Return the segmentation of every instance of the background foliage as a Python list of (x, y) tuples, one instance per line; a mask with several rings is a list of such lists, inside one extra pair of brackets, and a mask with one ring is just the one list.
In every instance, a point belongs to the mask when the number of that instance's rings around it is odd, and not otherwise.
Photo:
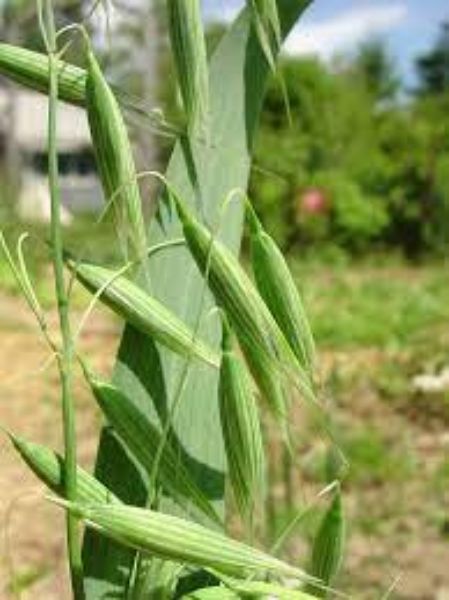
[[(446, 247), (448, 239), (447, 220), (449, 201), (449, 123), (447, 117), (449, 106), (449, 27), (442, 25), (433, 50), (416, 60), (418, 86), (413, 90), (405, 90), (397, 75), (393, 61), (380, 41), (372, 40), (362, 45), (354, 55), (338, 58), (330, 66), (312, 58), (302, 59), (285, 58), (281, 67), (289, 98), (291, 117), (289, 121), (279, 80), (271, 79), (255, 154), (256, 165), (251, 182), (251, 193), (264, 221), (285, 248), (331, 242), (352, 252), (360, 252), (372, 246), (396, 246), (412, 257), (425, 251), (440, 251)], [(317, 214), (308, 214), (302, 205), (303, 193), (310, 189), (318, 189), (325, 197), (325, 208)]]

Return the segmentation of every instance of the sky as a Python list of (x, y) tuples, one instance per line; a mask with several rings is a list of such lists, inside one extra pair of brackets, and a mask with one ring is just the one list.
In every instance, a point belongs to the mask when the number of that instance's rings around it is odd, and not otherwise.
[[(294, 55), (315, 54), (328, 61), (336, 53), (350, 52), (366, 38), (375, 37), (384, 40), (397, 64), (398, 71), (403, 77), (406, 84), (412, 85), (414, 78), (413, 58), (431, 48), (438, 33), (438, 27), (442, 20), (449, 20), (449, 0), (315, 0), (305, 13), (300, 22), (288, 39), (285, 46), (287, 52)], [(244, 3), (242, 0), (203, 0), (206, 14), (212, 17), (224, 18), (230, 20)]]

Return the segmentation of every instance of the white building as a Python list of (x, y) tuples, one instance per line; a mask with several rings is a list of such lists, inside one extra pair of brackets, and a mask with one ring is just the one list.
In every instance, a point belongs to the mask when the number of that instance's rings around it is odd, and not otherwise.
[[(1, 150), (5, 152), (7, 141), (4, 137), (13, 135), (19, 159), (19, 213), (22, 218), (33, 220), (48, 220), (50, 209), (47, 174), (48, 170), (47, 139), (48, 104), (46, 96), (17, 88), (13, 91), (0, 87), (0, 130)], [(73, 213), (97, 212), (103, 204), (101, 188), (95, 172), (95, 164), (86, 114), (84, 110), (61, 102), (58, 106), (58, 145), (61, 195), (64, 208), (64, 221), (69, 222)], [(2, 193), (0, 189), (0, 202)]]

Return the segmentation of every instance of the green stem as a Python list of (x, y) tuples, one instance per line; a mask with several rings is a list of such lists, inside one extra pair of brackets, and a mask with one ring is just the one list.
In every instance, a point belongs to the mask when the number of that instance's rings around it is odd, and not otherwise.
[[(59, 182), (57, 142), (58, 69), (56, 35), (53, 10), (51, 0), (45, 0), (44, 16), (49, 64), (49, 97), (48, 130), (49, 182), (51, 202), (51, 218), (50, 233), (52, 249), (52, 256), (59, 321), (62, 342), (58, 360), (60, 378), (63, 421), (64, 453), (65, 457), (64, 472), (65, 496), (69, 502), (76, 501), (76, 434), (74, 405), (72, 396), (74, 349), (69, 317), (68, 297), (64, 278), (63, 243), (61, 220), (61, 203)], [(67, 533), (67, 546), (73, 595), (76, 600), (85, 599), (82, 568), (79, 523), (71, 511), (67, 511), (66, 523)]]

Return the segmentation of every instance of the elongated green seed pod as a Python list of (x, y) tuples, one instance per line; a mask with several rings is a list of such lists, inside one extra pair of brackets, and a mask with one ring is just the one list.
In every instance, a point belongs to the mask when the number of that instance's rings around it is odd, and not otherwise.
[[(111, 384), (99, 380), (86, 373), (90, 385), (94, 395), (107, 420), (112, 426), (137, 460), (150, 476), (154, 461), (161, 441), (161, 433), (127, 397), (123, 392)], [(158, 473), (158, 479), (165, 491), (171, 495), (176, 502), (188, 510), (195, 506), (212, 520), (221, 525), (221, 521), (207, 498), (197, 486), (179, 455), (175, 451), (168, 440), (162, 452)]]
[(219, 358), (216, 353), (200, 340), (196, 340), (193, 332), (178, 317), (124, 276), (116, 277), (113, 270), (85, 262), (78, 263), (66, 255), (65, 260), (66, 264), (80, 282), (93, 294), (103, 290), (99, 298), (119, 316), (124, 319), (142, 332), (150, 336), (174, 352), (183, 356), (193, 356), (215, 367), (219, 366)]
[(168, 0), (167, 4), (169, 33), (180, 90), (189, 128), (204, 127), (208, 117), (209, 105), (209, 96), (207, 54), (201, 14), (200, 0)]
[[(64, 488), (64, 461), (62, 457), (50, 449), (44, 446), (29, 442), (20, 437), (10, 434), (11, 441), (17, 451), (36, 476), (51, 490), (60, 496), (65, 497)], [(84, 504), (119, 503), (119, 500), (100, 482), (81, 468), (77, 467), (77, 502)]]
[(298, 590), (293, 590), (271, 583), (252, 581), (231, 580), (227, 577), (226, 584), (228, 587), (219, 586), (200, 589), (190, 593), (182, 597), (183, 600), (237, 600), (241, 598), (265, 599), (288, 600), (313, 600), (315, 597)]
[(194, 591), (181, 597), (181, 600), (238, 600), (242, 597), (238, 593), (230, 589), (223, 586), (215, 586), (199, 589)]
[(283, 255), (274, 241), (265, 231), (249, 203), (246, 210), (251, 233), (251, 264), (258, 290), (284, 334), (297, 358), (307, 371), (312, 374), (315, 361), (315, 346), (309, 323), (299, 293)]
[(196, 220), (179, 197), (173, 194), (173, 198), (182, 226), (187, 245), (201, 272), (208, 277), (208, 283), (218, 304), (223, 307), (237, 337), (259, 387), (276, 416), (285, 418), (287, 413), (286, 401), (280, 389), (283, 377), (287, 372), (306, 399), (315, 402), (314, 394), (309, 382), (309, 378), (300, 365), (283, 334), (256, 288), (239, 263), (236, 257), (222, 244), (214, 239), (208, 229)]
[[(345, 521), (342, 504), (340, 488), (338, 489), (327, 512), (324, 516), (313, 544), (310, 569), (312, 574), (326, 586), (330, 586), (338, 573), (343, 559), (345, 535)], [(327, 594), (324, 588), (319, 589), (314, 585), (310, 585), (310, 591), (319, 597), (326, 597)]]
[(255, 399), (251, 380), (242, 360), (235, 354), (232, 344), (232, 334), (226, 319), (223, 319), (222, 361), (220, 370), (219, 397), (220, 415), (228, 466), (228, 470), (233, 493), (240, 511), (243, 517), (250, 516), (257, 498), (263, 498), (265, 487), (265, 460), (262, 436), (257, 405)]
[(55, 499), (54, 502), (65, 507), (84, 520), (87, 526), (93, 527), (108, 536), (134, 548), (166, 559), (214, 569), (221, 573), (242, 578), (257, 572), (274, 574), (298, 579), (306, 582), (312, 580), (305, 572), (261, 551), (234, 540), (225, 535), (192, 522), (174, 516), (136, 507), (117, 505), (83, 506)]
[[(43, 93), (48, 93), (49, 85), (49, 67), (47, 55), (9, 44), (0, 43), (0, 74), (30, 89)], [(58, 61), (58, 94), (61, 100), (80, 106), (85, 106), (85, 87), (87, 74), (85, 70), (64, 61)]]
[(141, 199), (133, 155), (126, 127), (117, 100), (105, 79), (98, 63), (90, 49), (87, 54), (88, 58), (88, 74), (86, 84), (87, 112), (98, 169), (107, 202), (112, 201), (119, 232), (134, 259), (143, 260), (146, 255), (147, 239)]
[(233, 589), (237, 590), (240, 596), (251, 598), (275, 598), (279, 600), (313, 600), (314, 597), (304, 592), (297, 590), (292, 590), (273, 583), (260, 582), (256, 581), (251, 582), (239, 581), (235, 581), (233, 584)]

